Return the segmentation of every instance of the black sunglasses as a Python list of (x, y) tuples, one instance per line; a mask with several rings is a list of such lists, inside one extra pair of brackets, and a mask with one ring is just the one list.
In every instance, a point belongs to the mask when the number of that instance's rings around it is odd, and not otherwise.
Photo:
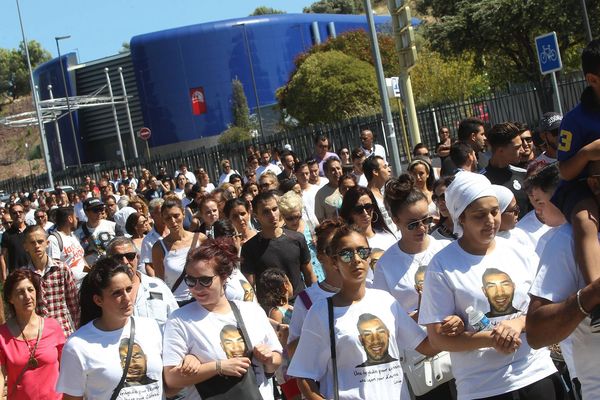
[(118, 261), (118, 262), (122, 261), (123, 257), (125, 257), (128, 261), (132, 261), (136, 258), (137, 254), (136, 252), (128, 252), (126, 253), (120, 254), (116, 254), (112, 255), (113, 260)]
[(406, 225), (408, 230), (413, 230), (417, 228), (421, 225), (423, 225), (426, 227), (430, 225), (433, 221), (433, 217), (429, 216), (420, 219), (412, 222)]
[(373, 207), (374, 208), (372, 203), (367, 203), (369, 204), (359, 205), (358, 205), (352, 208), (352, 213), (356, 214), (360, 214), (364, 212), (365, 210), (367, 213), (371, 213), (373, 211)]
[(193, 288), (197, 285), (195, 284), (199, 284), (203, 287), (207, 288), (211, 286), (214, 278), (216, 277), (216, 275), (212, 276), (193, 277), (189, 275), (185, 275), (184, 280), (185, 284), (190, 288)]
[(367, 247), (360, 247), (355, 250), (353, 249), (346, 249), (339, 252), (337, 254), (341, 261), (347, 263), (351, 262), (354, 256), (354, 254), (358, 254), (360, 259), (365, 260), (370, 256), (372, 249)]

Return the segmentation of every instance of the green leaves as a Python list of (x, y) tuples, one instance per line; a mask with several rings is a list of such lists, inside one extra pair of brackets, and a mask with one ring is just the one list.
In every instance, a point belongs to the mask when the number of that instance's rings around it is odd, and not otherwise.
[[(29, 81), (29, 73), (26, 60), (24, 44), (22, 42), (17, 49), (0, 49), (0, 96), (10, 96), (13, 100), (18, 97), (31, 93)], [(33, 69), (38, 65), (51, 59), (50, 53), (41, 47), (40, 43), (34, 40), (31, 40), (28, 47), (32, 66)]]

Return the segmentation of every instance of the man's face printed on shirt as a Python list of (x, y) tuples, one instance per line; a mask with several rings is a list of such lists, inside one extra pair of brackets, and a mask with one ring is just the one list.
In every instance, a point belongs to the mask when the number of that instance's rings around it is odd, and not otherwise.
[(233, 358), (244, 357), (246, 350), (246, 346), (242, 336), (240, 332), (236, 326), (232, 325), (227, 325), (223, 327), (220, 333), (221, 345), (228, 359)]
[(241, 285), (244, 291), (243, 301), (250, 302), (254, 300), (254, 292), (250, 284), (244, 280), (240, 280)]
[(367, 355), (367, 362), (377, 362), (389, 356), (388, 352), (389, 340), (389, 331), (383, 322), (378, 318), (374, 317), (360, 322), (357, 325), (359, 332), (360, 341)]
[[(126, 382), (128, 386), (137, 385), (142, 385), (150, 383), (156, 380), (153, 380), (146, 376), (147, 372), (147, 358), (141, 347), (135, 342), (132, 347), (132, 353), (129, 367), (127, 371)], [(121, 368), (125, 368), (127, 353), (130, 338), (125, 338), (121, 340), (119, 348), (119, 353), (121, 361)]]
[(512, 304), (514, 296), (515, 286), (509, 275), (499, 270), (493, 269), (486, 270), (482, 279), (483, 286), (482, 289), (488, 300), (490, 307), (490, 312), (486, 315), (489, 317), (494, 317), (507, 315), (515, 313), (516, 311)]

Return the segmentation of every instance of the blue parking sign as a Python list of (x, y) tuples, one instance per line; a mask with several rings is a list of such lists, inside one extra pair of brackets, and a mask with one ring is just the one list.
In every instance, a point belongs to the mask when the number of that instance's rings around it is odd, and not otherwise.
[(562, 61), (555, 31), (536, 37), (535, 40), (541, 74), (546, 74), (557, 71), (562, 70)]

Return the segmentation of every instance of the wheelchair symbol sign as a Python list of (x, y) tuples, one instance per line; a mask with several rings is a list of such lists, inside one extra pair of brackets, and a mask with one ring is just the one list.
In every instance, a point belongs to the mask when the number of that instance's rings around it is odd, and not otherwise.
[(538, 59), (541, 73), (546, 74), (557, 71), (562, 70), (562, 62), (558, 45), (556, 34), (554, 31), (535, 38), (536, 47), (538, 55)]

